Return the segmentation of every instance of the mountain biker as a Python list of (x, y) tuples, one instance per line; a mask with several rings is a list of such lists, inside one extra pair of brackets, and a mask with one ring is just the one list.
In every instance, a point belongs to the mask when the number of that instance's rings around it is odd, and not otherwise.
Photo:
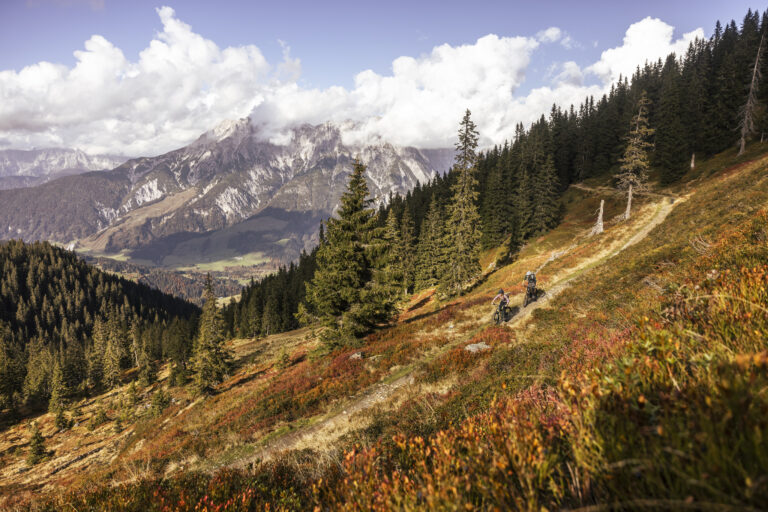
[(536, 277), (534, 272), (530, 271), (528, 271), (525, 276), (524, 279), (523, 283), (529, 287), (535, 288), (536, 286)]
[(534, 272), (528, 271), (524, 277), (525, 295), (523, 302), (523, 307), (527, 307), (528, 304), (536, 299), (537, 290), (536, 289), (536, 277)]
[(493, 306), (498, 299), (500, 302), (499, 304), (501, 308), (503, 308), (507, 306), (509, 302), (509, 295), (505, 294), (503, 289), (500, 289), (497, 295), (493, 298), (492, 303)]

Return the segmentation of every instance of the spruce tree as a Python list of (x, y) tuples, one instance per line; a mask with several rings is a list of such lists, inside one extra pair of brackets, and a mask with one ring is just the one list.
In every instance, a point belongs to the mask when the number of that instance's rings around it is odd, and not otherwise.
[(533, 186), (535, 201), (533, 205), (530, 224), (532, 234), (537, 234), (550, 229), (556, 226), (560, 218), (561, 204), (559, 198), (559, 190), (560, 186), (552, 155), (548, 155), (535, 177)]
[(683, 124), (683, 115), (680, 85), (681, 79), (678, 65), (674, 55), (670, 55), (667, 60), (662, 73), (661, 95), (656, 120), (654, 166), (659, 168), (661, 172), (661, 183), (668, 184), (676, 181), (685, 173), (689, 158), (689, 150), (686, 143), (686, 128)]
[(20, 389), (24, 381), (24, 366), (23, 353), (13, 338), (10, 329), (4, 322), (0, 321), (0, 409), (7, 407), (13, 409), (15, 405), (13, 398), (14, 394)]
[(385, 245), (375, 210), (370, 207), (372, 201), (368, 196), (368, 189), (365, 177), (365, 166), (356, 161), (349, 179), (347, 189), (341, 197), (338, 217), (327, 220), (323, 243), (317, 249), (317, 269), (306, 289), (306, 301), (299, 314), (306, 321), (309, 316), (317, 318), (322, 325), (321, 339), (329, 346), (352, 343), (360, 336), (381, 322), (389, 319), (393, 310), (394, 302), (387, 286), (385, 274), (380, 266), (382, 249)]
[(65, 406), (65, 402), (68, 392), (64, 378), (60, 362), (57, 360), (54, 364), (51, 380), (51, 392), (48, 407), (49, 412), (57, 413), (61, 413)]
[(455, 184), (451, 187), (452, 198), (447, 210), (448, 222), (448, 234), (443, 242), (448, 252), (447, 264), (440, 281), (441, 290), (448, 295), (455, 295), (462, 292), (465, 286), (480, 274), (479, 254), (481, 233), (480, 228), (480, 218), (477, 207), (478, 197), (476, 171), (476, 150), (478, 143), (478, 134), (469, 110), (467, 109), (460, 125), (456, 147), (457, 152), (455, 170), (458, 174)]
[(216, 300), (211, 277), (209, 273), (206, 278), (203, 310), (200, 319), (198, 335), (196, 340), (193, 361), (193, 367), (195, 374), (195, 387), (201, 393), (210, 393), (216, 385), (223, 381), (229, 370), (231, 355), (225, 346), (220, 312)]
[(104, 384), (104, 355), (106, 351), (108, 339), (108, 334), (106, 325), (101, 318), (97, 318), (94, 323), (93, 328), (91, 342), (87, 352), (88, 384), (91, 388), (98, 389)]
[(383, 268), (386, 273), (387, 283), (393, 290), (393, 294), (396, 298), (402, 295), (406, 289), (405, 279), (404, 258), (406, 254), (406, 250), (403, 244), (401, 227), (395, 211), (391, 208), (386, 216), (386, 221), (384, 235), (384, 240), (386, 244), (386, 250), (383, 263)]
[(406, 294), (412, 292), (415, 284), (416, 262), (416, 241), (414, 233), (414, 225), (412, 217), (408, 208), (405, 208), (401, 221), (401, 242), (403, 250), (402, 257), (403, 287)]
[(153, 359), (145, 341), (140, 339), (136, 344), (138, 373), (139, 381), (142, 386), (146, 387), (154, 383), (157, 377), (157, 370)]
[(637, 113), (633, 118), (624, 155), (621, 160), (620, 172), (615, 176), (619, 188), (627, 191), (628, 197), (626, 210), (623, 218), (629, 220), (633, 193), (645, 189), (647, 184), (649, 164), (648, 159), (648, 150), (653, 146), (648, 140), (655, 131), (648, 126), (648, 111), (650, 102), (645, 91), (643, 91), (637, 103)]
[(113, 311), (110, 315), (106, 329), (107, 334), (106, 348), (103, 355), (103, 382), (108, 389), (113, 388), (120, 384), (122, 369), (122, 361), (126, 354), (125, 349), (125, 341), (121, 327), (118, 322), (117, 317), (117, 312)]
[(436, 194), (429, 205), (429, 209), (421, 227), (421, 232), (417, 249), (417, 259), (415, 267), (415, 290), (421, 290), (435, 286), (446, 268), (446, 260), (447, 252), (444, 244), (446, 234), (444, 210)]
[(31, 428), (31, 434), (27, 459), (27, 463), (31, 466), (36, 464), (44, 458), (46, 454), (45, 441), (40, 431), (36, 422), (33, 422)]

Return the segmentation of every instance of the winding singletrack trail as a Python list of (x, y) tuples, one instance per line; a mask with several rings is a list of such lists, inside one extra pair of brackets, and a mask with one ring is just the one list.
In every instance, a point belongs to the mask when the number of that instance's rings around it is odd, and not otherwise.
[[(295, 449), (310, 448), (320, 451), (328, 448), (336, 440), (360, 424), (351, 421), (352, 416), (385, 402), (399, 390), (415, 382), (413, 370), (391, 381), (381, 381), (347, 401), (333, 412), (310, 425), (293, 430), (271, 440), (256, 450), (253, 454), (238, 460), (230, 465), (236, 467), (244, 467), (258, 460), (268, 460), (279, 453)], [(589, 258), (584, 259), (577, 265), (569, 269), (566, 275), (555, 281), (542, 297), (525, 308), (518, 307), (517, 313), (504, 324), (511, 328), (522, 324), (537, 309), (545, 305), (569, 286), (571, 282), (585, 271), (611, 258), (647, 237), (650, 232), (664, 221), (675, 206), (687, 199), (653, 194), (661, 199), (656, 204), (656, 210), (648, 221), (641, 226), (625, 243), (607, 252), (603, 251)], [(464, 336), (443, 346), (439, 353), (443, 353), (466, 340)], [(579, 245), (575, 243), (549, 260), (553, 261), (567, 254)], [(594, 189), (578, 184), (573, 186), (579, 189), (603, 193), (602, 188)]]
[[(604, 261), (612, 258), (621, 252), (645, 239), (652, 230), (663, 222), (675, 207), (685, 201), (687, 197), (673, 198), (656, 194), (663, 200), (658, 202), (656, 211), (649, 221), (644, 224), (632, 237), (619, 248), (606, 254), (600, 253), (584, 260), (570, 270), (569, 275), (558, 281), (550, 289), (546, 290), (544, 295), (527, 307), (522, 309), (506, 323), (510, 326), (519, 324), (530, 316), (533, 311), (543, 306), (569, 286), (574, 279), (581, 275), (582, 271), (595, 266)], [(583, 186), (578, 186), (583, 190), (594, 190)], [(558, 256), (561, 257), (569, 252), (567, 251)], [(576, 246), (572, 245), (570, 249)]]

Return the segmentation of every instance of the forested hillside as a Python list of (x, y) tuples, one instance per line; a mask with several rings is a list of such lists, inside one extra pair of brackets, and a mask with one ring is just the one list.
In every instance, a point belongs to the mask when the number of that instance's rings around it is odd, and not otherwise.
[[(758, 88), (768, 17), (749, 11), (741, 26), (717, 24), (711, 40), (694, 42), (686, 54), (647, 64), (599, 99), (589, 98), (579, 107), (558, 107), (504, 144), (483, 152), (469, 109), (458, 123), (453, 169), (376, 209), (361, 161), (355, 161), (336, 212), (321, 225), (318, 247), (295, 263), (244, 288), (238, 301), (218, 309), (209, 276), (202, 310), (84, 266), (72, 254), (46, 245), (6, 244), (3, 272), (3, 339), (0, 368), (6, 411), (47, 400), (50, 412), (0, 433), (1, 504), (32, 510), (630, 510), (761, 510), (768, 501), (768, 315), (768, 145), (761, 139), (768, 117), (756, 106), (768, 98), (768, 87)], [(62, 404), (67, 398), (77, 425), (62, 419)], [(535, 287), (519, 284), (529, 269), (538, 273)], [(508, 292), (507, 309), (494, 303), (500, 287)]]
[[(478, 154), (474, 167), (476, 197), (474, 201), (480, 216), (481, 245), (486, 249), (506, 245), (500, 261), (509, 261), (527, 240), (556, 226), (562, 216), (560, 197), (569, 185), (586, 179), (613, 176), (619, 169), (639, 99), (644, 91), (648, 102), (647, 122), (654, 129), (649, 156), (653, 177), (665, 185), (675, 183), (699, 161), (735, 145), (741, 136), (739, 129), (761, 37), (768, 28), (768, 14), (750, 10), (739, 27), (732, 21), (724, 26), (717, 22), (712, 39), (693, 42), (684, 55), (669, 55), (666, 59), (644, 65), (630, 77), (623, 77), (602, 98), (587, 98), (579, 107), (553, 105), (549, 117), (543, 116), (528, 128), (518, 124), (515, 139)], [(460, 174), (455, 168), (427, 183), (419, 184), (404, 196), (394, 195), (378, 211), (378, 226), (383, 227), (389, 222), (398, 258), (405, 258), (401, 270), (404, 288), (411, 292), (433, 287), (445, 273), (446, 249), (453, 244), (448, 231), (453, 186)], [(294, 317), (305, 297), (303, 283), (314, 273), (315, 258), (303, 256), (298, 265), (245, 290), (240, 304), (231, 306), (226, 314), (232, 335), (259, 335), (297, 328), (298, 322)], [(768, 128), (768, 115), (756, 119), (755, 129), (759, 139)], [(768, 87), (758, 88), (759, 101), (768, 104)], [(768, 74), (768, 59), (762, 59), (760, 67)]]
[(0, 406), (15, 408), (25, 403), (34, 405), (48, 400), (57, 393), (67, 395), (90, 388), (97, 390), (103, 385), (117, 382), (122, 369), (137, 365), (139, 361), (155, 361), (167, 355), (174, 344), (189, 343), (188, 334), (182, 337), (173, 331), (192, 331), (199, 309), (192, 304), (143, 285), (100, 271), (87, 264), (70, 252), (46, 243), (25, 244), (19, 241), (10, 241), (0, 245)]

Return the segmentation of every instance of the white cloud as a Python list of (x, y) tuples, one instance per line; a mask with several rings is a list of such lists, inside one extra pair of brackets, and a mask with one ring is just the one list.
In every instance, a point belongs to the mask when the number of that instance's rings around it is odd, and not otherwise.
[[(222, 119), (243, 117), (260, 101), (259, 91), (254, 89), (254, 84), (267, 82), (272, 69), (256, 46), (222, 48), (192, 31), (191, 27), (176, 18), (173, 9), (164, 7), (157, 10), (164, 28), (140, 54), (137, 62), (128, 61), (121, 50), (101, 36), (95, 35), (85, 42), (85, 48), (75, 52), (76, 64), (72, 67), (43, 62), (16, 71), (0, 71), (0, 97), (11, 99), (0, 102), (0, 134), (7, 134), (15, 147), (60, 145), (84, 148), (92, 152), (117, 152), (134, 155), (152, 154), (180, 147)], [(300, 64), (292, 60), (284, 65), (294, 68)]]
[(565, 47), (567, 49), (571, 49), (580, 45), (566, 32), (557, 27), (553, 26), (541, 31), (536, 34), (536, 38), (539, 42), (546, 43), (552, 43), (559, 42), (561, 46)]
[(553, 26), (541, 31), (536, 34), (536, 38), (541, 42), (546, 43), (552, 43), (556, 42), (560, 40), (563, 34), (560, 28)]
[(567, 84), (575, 86), (580, 86), (583, 84), (584, 80), (583, 72), (576, 62), (572, 61), (566, 61), (560, 68), (560, 73), (554, 77), (554, 82), (560, 84)]
[(481, 132), (491, 141), (506, 130), (504, 112), (508, 104), (514, 101), (514, 93), (523, 81), (532, 53), (539, 44), (533, 39), (521, 37), (508, 38), (489, 35), (481, 38), (474, 44), (458, 46), (442, 45), (434, 48), (430, 54), (419, 58), (401, 57), (393, 62), (391, 75), (380, 75), (370, 70), (357, 74), (352, 90), (336, 87), (324, 90), (302, 89), (293, 84), (272, 89), (251, 116), (255, 123), (262, 126), (273, 137), (285, 128), (297, 123), (354, 120), (359, 125), (345, 133), (346, 140), (351, 142), (378, 136), (397, 144), (417, 144), (425, 147), (451, 145), (457, 121), (466, 107), (472, 110)]
[[(502, 37), (491, 34), (463, 46), (440, 45), (418, 58), (405, 56), (394, 59), (390, 73), (380, 74), (368, 69), (355, 75), (353, 88), (308, 89), (299, 85), (301, 61), (291, 56), (289, 46), (282, 41), (283, 61), (271, 66), (255, 46), (221, 48), (175, 17), (173, 9), (165, 7), (158, 9), (163, 28), (133, 62), (105, 38), (95, 35), (85, 42), (85, 49), (74, 53), (78, 62), (71, 68), (42, 61), (16, 72), (0, 70), (0, 126), (0, 139), (5, 144), (20, 147), (61, 145), (93, 151), (135, 155), (155, 154), (185, 145), (224, 119), (234, 119), (249, 115), (273, 141), (284, 141), (289, 127), (303, 123), (346, 122), (345, 140), (352, 142), (381, 138), (399, 144), (429, 147), (452, 146), (458, 121), (466, 107), (471, 109), (485, 145), (499, 143), (512, 136), (516, 122), (527, 124), (547, 113), (554, 102), (564, 107), (582, 102), (586, 96), (604, 94), (619, 74), (630, 74), (638, 64), (684, 50), (691, 39), (704, 36), (700, 28), (674, 41), (672, 27), (656, 19), (647, 18), (630, 26), (621, 46), (604, 51), (600, 60), (582, 69), (575, 61), (552, 64), (547, 75), (550, 85), (534, 88), (523, 96), (519, 92), (534, 55), (542, 43), (575, 44), (565, 32), (553, 26), (531, 37)], [(599, 83), (585, 86), (586, 74), (598, 77)]]
[(635, 72), (637, 66), (641, 66), (647, 61), (652, 62), (660, 58), (664, 58), (670, 53), (675, 52), (679, 57), (683, 55), (692, 41), (697, 38), (704, 39), (704, 31), (700, 28), (684, 34), (678, 40), (673, 40), (674, 28), (657, 18), (646, 17), (646, 18), (629, 26), (625, 34), (622, 46), (605, 50), (602, 54), (600, 60), (587, 68), (588, 72), (593, 73), (606, 82), (618, 80), (619, 75), (630, 76)]

